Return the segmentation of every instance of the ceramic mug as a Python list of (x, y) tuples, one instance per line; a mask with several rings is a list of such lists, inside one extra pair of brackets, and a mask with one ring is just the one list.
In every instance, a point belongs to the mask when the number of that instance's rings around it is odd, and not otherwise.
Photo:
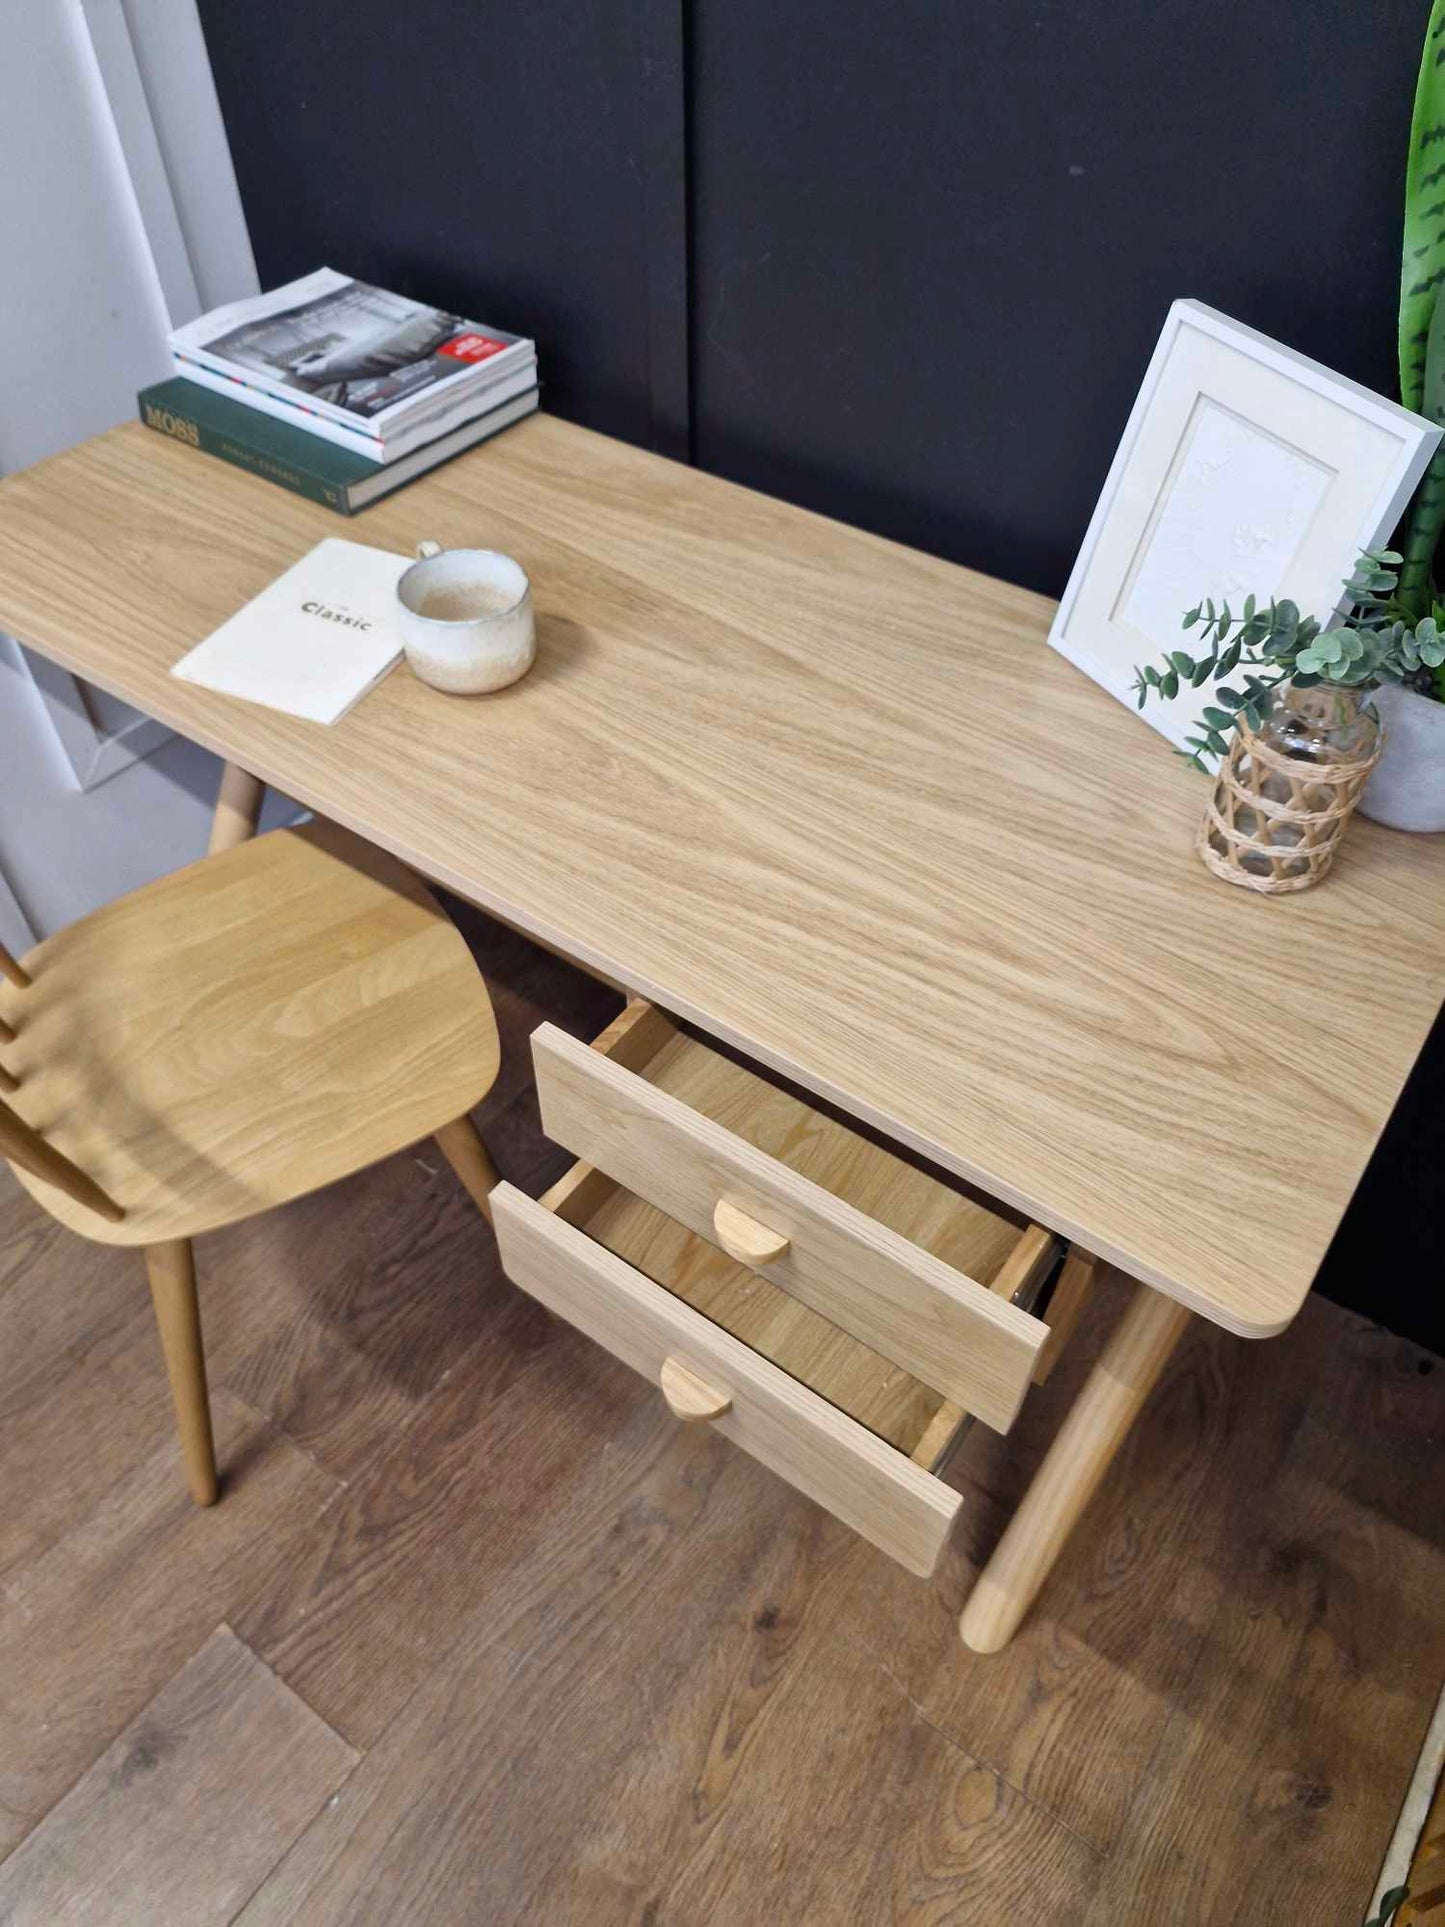
[(422, 681), (449, 693), (476, 694), (503, 688), (525, 674), (535, 659), (535, 632), (529, 579), (517, 561), (496, 551), (472, 549), (445, 550), (435, 542), (421, 542), (416, 549), (418, 560), (402, 573), (397, 585), (399, 625), (409, 666)]

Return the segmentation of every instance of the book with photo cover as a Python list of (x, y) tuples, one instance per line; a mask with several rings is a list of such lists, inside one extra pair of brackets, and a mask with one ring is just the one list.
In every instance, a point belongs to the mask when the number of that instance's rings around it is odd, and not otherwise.
[(395, 617), (395, 588), (411, 557), (337, 538), (326, 538), (176, 663), (170, 673), (226, 695), (239, 697), (319, 723), (334, 724), (387, 673), (402, 653), (402, 637)]
[(376, 449), (379, 461), (398, 448), (398, 437), (425, 421), (432, 437), (487, 406), (487, 392), (536, 365), (534, 342), (386, 291), (326, 268), (281, 288), (222, 307), (170, 332), (169, 340), (178, 374), (194, 376), (199, 369), (236, 385), (238, 401), (266, 395), (297, 410), (302, 424), (333, 423)]
[(516, 397), (537, 392), (536, 363), (525, 364), (510, 377), (467, 399), (464, 406), (389, 429), (384, 439), (358, 431), (194, 363), (175, 360), (173, 380), (208, 390), (258, 418), (269, 418), (307, 436), (359, 456), (379, 475), (383, 467), (407, 458)]

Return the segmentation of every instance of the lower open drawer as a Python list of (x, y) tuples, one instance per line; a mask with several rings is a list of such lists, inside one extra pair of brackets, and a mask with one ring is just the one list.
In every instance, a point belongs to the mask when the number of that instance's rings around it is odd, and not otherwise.
[(490, 1195), (503, 1266), (514, 1282), (658, 1385), (669, 1362), (727, 1401), (727, 1410), (711, 1421), (718, 1430), (916, 1574), (931, 1574), (962, 1498), (926, 1468), (938, 1462), (967, 1417), (923, 1385), (770, 1283), (583, 1165), (549, 1194), (566, 1216), (504, 1184)]

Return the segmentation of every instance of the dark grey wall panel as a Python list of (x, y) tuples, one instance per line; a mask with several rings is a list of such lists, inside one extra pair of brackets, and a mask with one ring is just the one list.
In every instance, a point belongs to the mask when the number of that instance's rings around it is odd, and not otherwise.
[[(1315, 1287), (1333, 1301), (1353, 1308), (1391, 1329), (1445, 1355), (1445, 1127), (1445, 1017), (1438, 1018), (1320, 1270)], [(1308, 1184), (1308, 1154), (1302, 1149), (1300, 1183)]]
[(430, 0), (295, 0), (256, 6), (201, 0), (201, 14), (263, 286), (275, 285), (323, 263), (538, 338), (547, 407), (599, 429), (685, 452), (687, 403), (680, 0), (510, 0), (506, 7)]
[(1203, 0), (694, 0), (691, 31), (695, 451), (703, 466), (1053, 594), (1061, 589), (1154, 340), (1172, 298), (1192, 294), (1391, 394), (1402, 175), (1416, 68), (1429, 7), (1421, 0), (1296, 0), (1266, 6)]

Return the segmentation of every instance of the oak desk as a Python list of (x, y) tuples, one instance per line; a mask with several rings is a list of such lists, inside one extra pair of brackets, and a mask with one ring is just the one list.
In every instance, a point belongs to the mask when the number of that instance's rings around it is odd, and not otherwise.
[[(541, 415), (375, 507), (346, 531), (325, 511), (131, 424), (0, 483), (0, 627), (406, 860), (422, 873), (683, 1016), (1121, 1267), (1153, 1290), (1142, 1292), (985, 1579), (1031, 1587), (1096, 1479), (1192, 1311), (1249, 1337), (1277, 1333), (1295, 1314), (1445, 992), (1445, 840), (1355, 826), (1332, 879), (1305, 895), (1267, 901), (1209, 878), (1190, 848), (1204, 787), (1159, 738), (1045, 646), (1050, 602)], [(169, 665), (320, 537), (343, 533), (408, 552), (421, 537), (508, 550), (531, 572), (540, 625), (537, 669), (511, 690), (473, 702), (441, 696), (398, 670), (334, 729), (319, 728), (173, 680)]]

